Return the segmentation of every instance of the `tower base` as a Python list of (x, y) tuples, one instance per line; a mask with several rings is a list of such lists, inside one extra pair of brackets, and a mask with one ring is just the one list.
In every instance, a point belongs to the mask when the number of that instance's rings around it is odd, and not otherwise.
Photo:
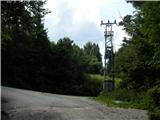
[(104, 91), (107, 92), (114, 90), (114, 81), (112, 80), (104, 80), (103, 87)]

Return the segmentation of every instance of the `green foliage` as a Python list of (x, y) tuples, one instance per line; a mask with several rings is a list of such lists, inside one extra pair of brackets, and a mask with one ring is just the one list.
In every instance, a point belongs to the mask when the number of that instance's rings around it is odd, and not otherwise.
[(108, 105), (106, 106), (115, 107), (132, 108), (138, 108), (140, 107), (136, 104), (134, 104), (130, 102), (117, 100), (115, 98), (115, 94), (116, 94), (115, 92), (113, 96), (113, 92), (108, 94), (104, 93), (106, 92), (101, 92), (99, 96), (94, 99), (102, 103)]
[(86, 75), (87, 79), (88, 80), (84, 81), (84, 86), (82, 90), (83, 92), (84, 90), (85, 95), (93, 96), (97, 96), (100, 92), (102, 89), (102, 81), (98, 80), (96, 80), (98, 79), (94, 77), (89, 75)]
[(96, 97), (96, 101), (97, 100), (107, 105), (114, 107), (132, 108), (143, 109), (148, 109), (148, 96), (146, 92), (136, 93), (134, 91), (123, 89), (119, 89), (119, 88), (107, 93), (103, 91), (103, 93), (102, 91), (98, 97)]
[(123, 101), (127, 101), (127, 102), (131, 101), (134, 97), (135, 96), (134, 92), (126, 90), (127, 89), (115, 89), (115, 90), (105, 94), (107, 95), (107, 96), (113, 99)]
[(3, 1), (1, 2), (2, 8), (2, 61), (2, 84), (11, 84), (14, 86), (18, 86), (29, 87), (29, 88), (33, 87), (37, 88), (33, 85), (38, 81), (38, 77), (39, 73), (43, 74), (44, 70), (41, 69), (45, 69), (47, 65), (47, 61), (44, 60), (47, 59), (49, 48), (49, 40), (48, 40), (46, 31), (42, 22), (42, 19), (44, 15), (46, 10), (43, 7), (44, 2), (42, 1), (29, 1), (31, 2), (25, 1), (21, 2), (17, 1)]
[(160, 109), (159, 108), (155, 108), (154, 110), (149, 112), (150, 119), (153, 120), (159, 120), (160, 118)]
[(124, 42), (122, 48), (116, 53), (115, 58), (115, 65), (116, 73), (117, 77), (121, 77), (125, 86), (122, 86), (129, 89), (133, 89), (137, 91), (146, 90), (156, 85), (157, 84), (160, 77), (158, 72), (160, 71), (159, 67), (159, 63), (160, 59), (159, 56), (160, 50), (158, 46), (160, 45), (159, 38), (160, 38), (159, 34), (160, 26), (158, 26), (159, 22), (160, 11), (159, 13), (160, 2), (141, 2), (140, 4), (136, 2), (132, 2), (136, 8), (137, 9), (134, 15), (133, 16), (129, 15), (125, 16), (123, 20), (123, 21), (119, 24), (124, 26), (125, 31), (132, 37), (129, 39), (124, 39)]
[(2, 85), (29, 89), (42, 91), (49, 92), (70, 94), (85, 95), (97, 95), (101, 89), (101, 83), (97, 81), (93, 80), (85, 74), (86, 70), (89, 73), (99, 72), (101, 68), (101, 58), (98, 45), (94, 44), (96, 43), (91, 44), (92, 49), (91, 54), (86, 52), (87, 46), (83, 50), (73, 43), (73, 41), (68, 38), (59, 39), (57, 43), (51, 42), (48, 39), (46, 30), (44, 28), (43, 17), (49, 12), (43, 7), (46, 1), (1, 1), (2, 9), (2, 70)]
[[(160, 2), (158, 1), (154, 2), (150, 1), (145, 1), (139, 2), (133, 1), (131, 2), (136, 9), (136, 10), (133, 15), (129, 15), (125, 16), (122, 22), (120, 22), (120, 25), (122, 25), (131, 38), (129, 39), (124, 39), (122, 46), (119, 50), (115, 55), (115, 62), (116, 76), (121, 78), (122, 80), (120, 87), (129, 90), (133, 91), (135, 94), (132, 99), (132, 96), (129, 96), (129, 97), (133, 103), (137, 103), (143, 106), (148, 106), (145, 108), (149, 109), (149, 114), (151, 119), (155, 120), (159, 120), (160, 118), (160, 102), (159, 104), (160, 98), (159, 89), (160, 81), (159, 83), (160, 77), (160, 73), (159, 75), (160, 67), (160, 63), (159, 65), (160, 59), (160, 48), (159, 50), (160, 42), (160, 25), (159, 27), (160, 21), (160, 11), (159, 13), (160, 6)], [(118, 94), (121, 94), (120, 90)], [(149, 91), (147, 92), (141, 92), (143, 91)], [(121, 98), (125, 98), (125, 95), (124, 97)]]
[(155, 87), (148, 90), (149, 102), (149, 104), (148, 108), (149, 106), (149, 110), (150, 112), (149, 111), (150, 119), (153, 120), (159, 120), (160, 118), (160, 87), (158, 86)]
[(86, 71), (87, 73), (98, 74), (101, 72), (102, 66), (102, 60), (101, 55), (100, 53), (98, 44), (96, 45), (95, 43), (87, 42), (84, 46), (83, 52), (84, 52), (85, 61), (86, 67)]
[(104, 78), (104, 77), (98, 74), (89, 74), (90, 78), (95, 80), (103, 82)]

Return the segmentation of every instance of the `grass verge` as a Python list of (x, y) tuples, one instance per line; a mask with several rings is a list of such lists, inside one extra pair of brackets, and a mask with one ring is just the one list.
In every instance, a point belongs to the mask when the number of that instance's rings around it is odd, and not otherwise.
[[(142, 109), (146, 110), (147, 109), (147, 105), (146, 104), (148, 103), (145, 95), (141, 96), (142, 95), (138, 95), (132, 94), (131, 96), (131, 92), (125, 93), (127, 94), (123, 94), (121, 93), (125, 91), (123, 91), (117, 90), (121, 92), (118, 93), (115, 89), (115, 91), (113, 91), (107, 94), (105, 92), (101, 92), (100, 95), (94, 98), (93, 99), (97, 101), (110, 107), (115, 107), (130, 108)], [(130, 93), (130, 97), (129, 95)]]

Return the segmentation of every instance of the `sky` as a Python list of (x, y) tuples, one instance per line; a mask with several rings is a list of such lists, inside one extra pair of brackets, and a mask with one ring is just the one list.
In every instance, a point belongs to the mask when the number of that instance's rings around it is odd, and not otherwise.
[[(74, 43), (82, 47), (89, 41), (93, 42), (99, 45), (101, 54), (103, 55), (104, 51), (104, 27), (100, 26), (100, 23), (102, 19), (106, 23), (109, 19), (111, 22), (116, 19), (117, 22), (121, 21), (124, 16), (128, 14), (133, 14), (134, 9), (130, 3), (126, 3), (126, 1), (124, 0), (48, 0), (46, 5), (44, 6), (47, 8), (52, 12), (48, 14), (45, 16), (44, 25), (45, 23), (45, 28), (47, 28), (48, 34), (50, 41), (54, 41), (57, 42), (60, 38), (69, 37), (72, 41), (73, 39)], [(123, 28), (115, 25), (113, 27), (114, 34), (113, 41), (114, 51), (117, 51), (119, 47), (120, 48), (123, 38), (129, 36), (121, 29)]]

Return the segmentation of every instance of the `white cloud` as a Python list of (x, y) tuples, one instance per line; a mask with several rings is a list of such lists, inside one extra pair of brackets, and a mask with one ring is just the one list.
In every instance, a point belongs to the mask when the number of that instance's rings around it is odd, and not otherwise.
[[(51, 41), (52, 40), (59, 39), (59, 38), (67, 36), (70, 37), (75, 40), (75, 42), (79, 44), (83, 44), (89, 40), (97, 42), (96, 41), (97, 38), (98, 40), (98, 36), (95, 36), (95, 35), (100, 33), (99, 28), (99, 20), (100, 22), (99, 16), (101, 3), (96, 0), (91, 0), (83, 1), (77, 0), (79, 1), (73, 0), (67, 2), (67, 0), (55, 1), (49, 0), (47, 6), (52, 12), (51, 14), (46, 16), (45, 21), (45, 25), (48, 29), (48, 33)], [(91, 4), (90, 6), (88, 5)], [(79, 39), (81, 38), (82, 40)]]
[[(90, 41), (95, 42), (99, 44), (101, 53), (103, 54), (104, 52), (104, 41), (103, 28), (101, 28), (100, 24), (101, 18), (105, 21), (109, 20), (107, 19), (113, 20), (118, 17), (120, 17), (119, 12), (124, 15), (133, 11), (133, 8), (123, 0), (72, 0), (48, 0), (46, 7), (53, 12), (45, 16), (45, 27), (48, 28), (48, 33), (50, 40), (52, 40), (56, 41), (60, 38), (62, 38), (66, 36), (70, 37), (75, 43), (82, 47), (86, 42)], [(120, 47), (121, 41), (126, 34), (122, 29), (121, 27), (114, 27), (115, 36), (113, 42), (115, 46), (115, 50), (116, 50)]]

